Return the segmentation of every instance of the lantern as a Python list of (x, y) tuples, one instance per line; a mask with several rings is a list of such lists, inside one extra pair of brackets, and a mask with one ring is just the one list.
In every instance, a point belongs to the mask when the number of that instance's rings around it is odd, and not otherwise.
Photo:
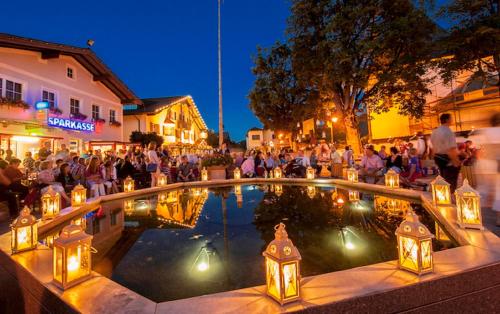
[(432, 242), (433, 235), (430, 232), (423, 224), (419, 222), (418, 216), (411, 210), (409, 210), (406, 215), (405, 219), (396, 230), (397, 241), (398, 245), (398, 265), (400, 269), (404, 269), (415, 273), (419, 275), (433, 271)]
[(125, 200), (123, 205), (124, 211), (126, 215), (131, 215), (134, 211), (134, 201), (132, 200)]
[(124, 181), (124, 192), (131, 192), (135, 190), (135, 182), (129, 175)]
[(30, 214), (30, 210), (26, 205), (21, 212), (18, 218), (14, 220), (10, 227), (11, 227), (11, 246), (12, 254), (34, 249), (36, 248), (38, 239), (37, 222), (36, 218)]
[(273, 170), (274, 174), (274, 178), (281, 178), (282, 176), (282, 171), (280, 167), (277, 167)]
[(204, 181), (208, 181), (208, 172), (206, 168), (203, 168), (201, 172), (201, 180)]
[(159, 175), (158, 173), (157, 180), (157, 186), (159, 187), (166, 186), (168, 182), (166, 175), (164, 173), (160, 173)]
[(274, 185), (274, 192), (276, 196), (280, 197), (283, 193), (283, 186), (281, 185)]
[(53, 271), (54, 283), (62, 289), (67, 289), (90, 278), (91, 276), (91, 246), (92, 236), (85, 233), (81, 227), (76, 225), (70, 225), (63, 228), (60, 237), (54, 240), (53, 257)]
[(241, 172), (240, 168), (237, 167), (234, 171), (234, 179), (240, 179), (241, 177)]
[(356, 191), (350, 190), (349, 189), (348, 194), (349, 201), (359, 201), (360, 197), (359, 195), (359, 191)]
[(435, 235), (437, 240), (440, 241), (444, 242), (445, 241), (450, 241), (450, 239), (448, 236), (440, 226), (436, 220), (435, 225), (435, 231), (436, 235)]
[(60, 210), (60, 194), (52, 189), (52, 186), (49, 186), (47, 191), (41, 196), (42, 210), (42, 220), (51, 219), (55, 217), (59, 214)]
[(265, 258), (266, 278), (266, 291), (268, 295), (280, 303), (282, 305), (300, 299), (300, 263), (301, 257), (299, 252), (288, 237), (284, 224), (275, 225), (275, 238), (267, 247), (263, 254)]
[(480, 202), (480, 197), (479, 193), (470, 186), (467, 179), (465, 179), (462, 186), (455, 191), (456, 202), (457, 212), (457, 221), (458, 225), (462, 228), (472, 228), (482, 230), (485, 228), (482, 225), (482, 220)]
[(314, 179), (315, 177), (315, 169), (309, 166), (306, 170), (306, 178), (309, 179)]
[(71, 224), (73, 224), (79, 226), (84, 230), (86, 230), (86, 218), (84, 216), (80, 216), (82, 217), (76, 218), (71, 220)]
[(358, 182), (358, 170), (352, 167), (347, 170), (347, 180), (351, 182)]
[(158, 198), (157, 203), (161, 204), (162, 203), (166, 203), (168, 198), (168, 194), (170, 193), (167, 192), (165, 193), (160, 193), (158, 194)]
[(86, 200), (87, 190), (80, 184), (79, 184), (75, 186), (71, 192), (71, 206), (73, 207), (77, 207), (82, 205), (85, 204)]
[(399, 186), (399, 174), (392, 169), (390, 169), (385, 175), (385, 185), (390, 188), (398, 188)]
[(441, 176), (438, 175), (431, 183), (432, 194), (433, 200), (435, 205), (450, 205), (451, 203), (450, 188), (450, 184), (444, 180)]
[(309, 198), (313, 199), (315, 197), (316, 193), (316, 187), (312, 186), (308, 186), (307, 189), (307, 194)]

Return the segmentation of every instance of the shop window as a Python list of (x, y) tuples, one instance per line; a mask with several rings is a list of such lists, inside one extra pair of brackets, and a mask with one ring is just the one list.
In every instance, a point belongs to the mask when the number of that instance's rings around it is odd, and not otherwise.
[(73, 79), (74, 79), (75, 75), (75, 72), (73, 68), (71, 67), (67, 67), (67, 72), (66, 74), (68, 78)]
[(76, 99), (71, 98), (70, 101), (70, 113), (73, 114), (79, 114), (80, 112), (80, 101)]
[(100, 117), (100, 106), (93, 104), (92, 107), (92, 119), (94, 120), (98, 120)]
[(8, 80), (6, 80), (5, 95), (6, 98), (12, 101), (18, 101), (22, 100), (22, 84)]
[(43, 90), (42, 93), (42, 101), (49, 103), (49, 107), (52, 108), (56, 108), (56, 99), (55, 94), (56, 93), (45, 90)]
[(116, 111), (112, 109), (110, 109), (109, 114), (109, 121), (112, 122), (116, 122)]

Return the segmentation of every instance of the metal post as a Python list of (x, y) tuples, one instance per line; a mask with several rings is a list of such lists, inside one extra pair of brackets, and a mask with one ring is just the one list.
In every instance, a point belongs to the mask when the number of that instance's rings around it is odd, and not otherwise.
[(219, 93), (219, 148), (221, 148), (224, 141), (223, 118), (222, 95), (222, 70), (221, 47), (221, 0), (218, 0), (218, 71)]

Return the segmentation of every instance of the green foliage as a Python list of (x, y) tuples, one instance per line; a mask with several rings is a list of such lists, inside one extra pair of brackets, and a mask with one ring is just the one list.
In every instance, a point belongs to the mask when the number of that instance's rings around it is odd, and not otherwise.
[(305, 115), (312, 110), (313, 106), (306, 105), (313, 103), (317, 93), (299, 84), (292, 66), (292, 52), (289, 46), (285, 44), (277, 43), (269, 49), (263, 49), (259, 48), (257, 56), (254, 61), (255, 65), (253, 72), (256, 78), (253, 88), (248, 97), (250, 101), (250, 108), (266, 128), (277, 130), (295, 131), (298, 122), (303, 120)]
[[(485, 82), (491, 79), (488, 74), (493, 74), (497, 81), (500, 74), (500, 6), (499, 1), (477, 0), (454, 0), (440, 10), (441, 17), (451, 20), (454, 24), (447, 35), (442, 37), (438, 42), (438, 46), (442, 52), (454, 57), (450, 58), (440, 59), (438, 63), (441, 69), (440, 73), (447, 83), (450, 81), (462, 71), (467, 70), (473, 72)], [(492, 56), (494, 58), (486, 59), (484, 58)]]
[(130, 139), (129, 137), (130, 142), (135, 143), (140, 143), (143, 147), (148, 145), (151, 142), (155, 142), (158, 146), (162, 145), (164, 140), (162, 136), (160, 136), (153, 132), (144, 133), (139, 131), (133, 131), (130, 135)]
[(219, 154), (213, 154), (215, 155), (210, 155), (203, 158), (201, 163), (202, 167), (221, 166), (227, 166), (233, 164), (233, 160), (231, 156), (227, 155)]

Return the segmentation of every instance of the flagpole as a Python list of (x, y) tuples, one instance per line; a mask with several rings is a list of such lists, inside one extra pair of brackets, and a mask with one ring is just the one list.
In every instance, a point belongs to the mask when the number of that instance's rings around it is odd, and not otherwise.
[(219, 148), (221, 148), (224, 141), (223, 118), (222, 95), (222, 69), (221, 46), (221, 0), (218, 0), (218, 74), (219, 108)]

